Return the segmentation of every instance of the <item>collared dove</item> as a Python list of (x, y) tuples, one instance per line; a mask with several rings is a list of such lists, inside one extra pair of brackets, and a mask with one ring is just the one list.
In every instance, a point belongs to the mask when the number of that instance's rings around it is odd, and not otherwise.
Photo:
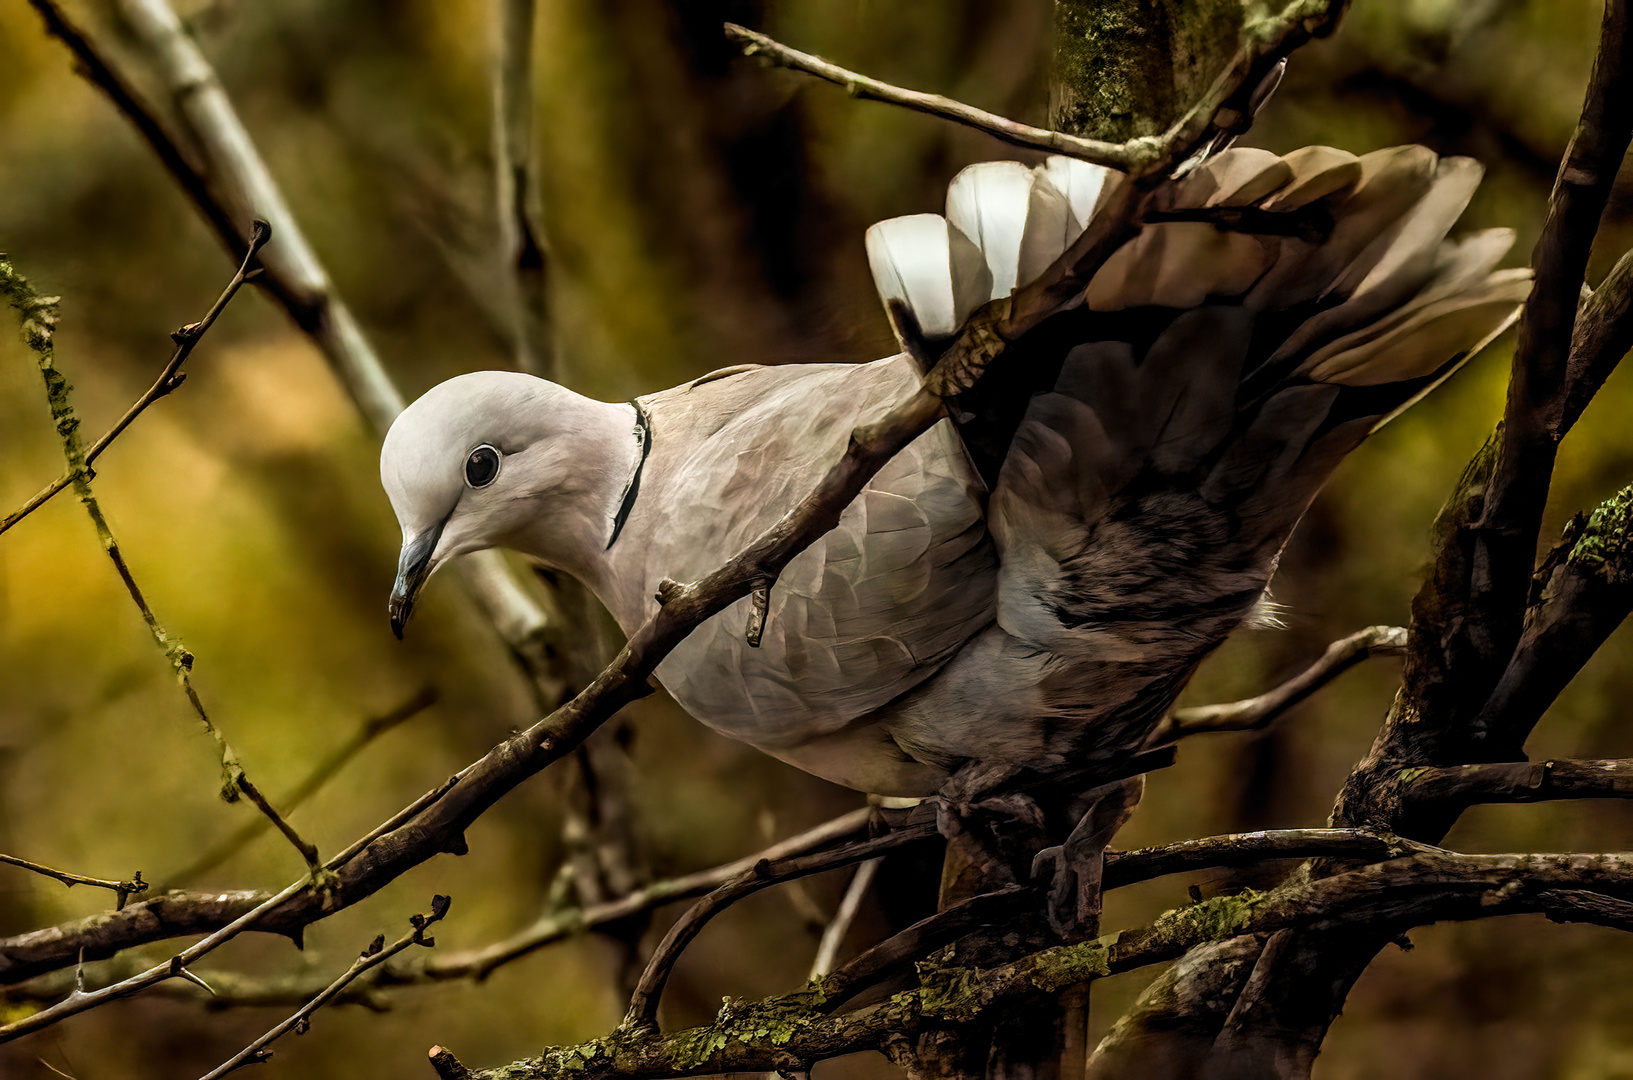
[[(1342, 457), (1514, 320), (1530, 285), (1527, 271), (1492, 271), (1514, 239), (1508, 229), (1446, 239), (1481, 177), (1477, 163), (1406, 146), (1360, 156), (1313, 146), (1281, 157), (1256, 149), (1228, 149), (1166, 186), (1146, 227), (1112, 256), (1082, 294), (1020, 342), (934, 426), (884, 467), (828, 533), (790, 563), (772, 589), (762, 642), (744, 641), (748, 598), (703, 624), (658, 667), (658, 680), (699, 721), (819, 776), (881, 795), (930, 795), (966, 764), (1046, 772), (1140, 745), (1205, 656), (1257, 610), (1291, 529)], [(440, 384), (402, 412), (383, 443), (381, 476), (404, 533), (390, 616), (399, 635), (423, 581), (450, 557), (506, 546), (584, 580), (628, 633), (653, 613), (660, 579), (692, 580), (718, 567), (805, 496), (843, 451), (852, 428), (878, 418), (916, 386), (921, 373), (907, 352), (872, 363), (735, 368), (623, 404), (599, 403), (527, 374), (479, 371)], [(910, 315), (913, 352), (945, 341), (977, 307), (1033, 280), (1075, 240), (1120, 177), (1058, 156), (1035, 168), (998, 161), (966, 168), (950, 185), (945, 216), (922, 214), (873, 225), (865, 245), (882, 299)]]

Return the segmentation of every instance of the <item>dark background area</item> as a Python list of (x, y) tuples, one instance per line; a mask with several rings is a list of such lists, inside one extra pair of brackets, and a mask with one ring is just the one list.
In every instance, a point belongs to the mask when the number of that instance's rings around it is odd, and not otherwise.
[[(963, 164), (996, 157), (1034, 158), (975, 133), (735, 57), (718, 28), (728, 18), (872, 75), (1041, 124), (1052, 12), (1048, 0), (783, 0), (765, 3), (540, 0), (535, 56), (540, 182), (562, 382), (614, 401), (739, 362), (866, 361), (895, 350), (865, 266), (862, 230), (885, 216), (939, 210), (945, 185)], [(263, 790), (284, 792), (360, 723), (434, 684), (441, 702), (377, 742), (292, 819), (330, 853), (536, 716), (527, 686), (452, 574), (432, 584), (406, 643), (393, 641), (384, 614), (400, 538), (377, 479), (377, 445), (315, 349), (264, 296), (246, 291), (188, 363), (193, 376), (98, 461), (97, 492), (159, 617), (196, 653), (195, 684)], [(410, 397), (459, 372), (511, 365), (485, 272), (493, 5), (467, 0), (220, 2), (183, 8), (338, 287)], [(90, 875), (163, 880), (255, 812), (218, 801), (218, 763), (73, 498), (64, 496), (0, 539), (0, 851)], [(217, 242), (148, 151), (19, 0), (0, 4), (0, 248), (43, 290), (64, 296), (58, 355), (89, 431), (106, 428), (169, 358), (168, 332), (203, 313), (232, 269)], [(1359, 152), (1411, 140), (1483, 160), (1489, 174), (1462, 227), (1514, 226), (1523, 263), (1582, 98), (1600, 13), (1588, 0), (1358, 0), (1337, 36), (1300, 52), (1248, 142), (1278, 151), (1324, 142)], [(1529, 918), (1424, 928), (1372, 965), (1331, 1033), (1318, 1078), (1633, 1077), (1633, 943), (1612, 931)], [(1500, 412), (1510, 342), (1503, 340), (1347, 462), (1293, 539), (1275, 586), (1288, 629), (1242, 633), (1206, 664), (1187, 702), (1256, 694), (1362, 625), (1405, 622), (1435, 509)], [(606, 1032), (622, 1013), (618, 946), (593, 934), (545, 949), (486, 980), (397, 991), (389, 1013), (334, 1008), (279, 1045), (267, 1076), (421, 1075), (433, 1041), (483, 1065)], [(1377, 728), (1397, 679), (1392, 660), (1352, 672), (1269, 732), (1188, 741), (1117, 842), (1125, 848), (1247, 828), (1316, 825)], [(860, 804), (862, 799), (711, 734), (659, 695), (628, 710), (639, 844), (657, 877), (724, 862)], [(455, 898), (440, 948), (478, 947), (536, 918), (562, 855), (562, 779), (548, 773), (510, 795), (469, 833), (471, 854), (424, 865), (366, 903), (311, 928), (304, 951), (250, 934), (210, 957), (200, 972), (338, 972), (378, 931), (393, 936), (436, 890)], [(199, 1075), (289, 1010), (208, 1011), (195, 1002), (149, 998), (112, 1005), (0, 1050), (0, 1075), (48, 1077), (40, 1058), (82, 1080)], [(665, 997), (669, 1026), (706, 1020), (723, 997), (782, 993), (803, 981), (819, 932), (806, 905), (777, 890), (740, 905), (698, 940)], [(1633, 807), (1613, 802), (1476, 808), (1447, 839), (1459, 851), (1623, 850), (1633, 846)], [(1631, 755), (1629, 641), (1619, 634), (1538, 728), (1532, 757)], [(33, 360), (8, 327), (0, 337), (0, 506), (9, 511), (62, 469)], [(1630, 479), (1633, 389), (1618, 375), (1587, 414), (1561, 455), (1547, 534)], [(0, 866), (0, 935), (100, 911), (108, 897)], [(935, 870), (903, 864), (888, 871), (852, 934), (847, 956), (927, 900)], [(206, 888), (277, 888), (301, 871), (292, 850), (267, 836), (198, 882)], [(1110, 896), (1105, 926), (1133, 925), (1186, 900), (1187, 879), (1166, 879)], [(1097, 1036), (1151, 977), (1153, 970), (1105, 980), (1093, 990)], [(1613, 200), (1591, 281), (1633, 240), (1625, 185)], [(116, 8), (88, 2), (71, 10), (113, 43), (122, 33)], [(890, 1075), (880, 1060), (820, 1065), (817, 1076)], [(844, 873), (805, 886), (817, 909), (832, 911)], [(1264, 879), (1224, 873), (1199, 881), (1208, 894)]]

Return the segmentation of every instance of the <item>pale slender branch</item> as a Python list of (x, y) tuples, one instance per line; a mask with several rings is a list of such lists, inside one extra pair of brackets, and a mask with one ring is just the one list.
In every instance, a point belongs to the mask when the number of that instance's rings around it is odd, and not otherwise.
[(542, 232), (533, 209), (537, 186), (533, 98), (533, 48), (536, 0), (496, 0), (495, 34), (493, 146), (498, 263), (507, 288), (511, 293), (511, 320), (517, 361), (521, 369), (547, 378), (553, 374), (554, 359), (547, 303), (547, 260)]
[(68, 873), (10, 855), (0, 854), (0, 863), (18, 867), (46, 877), (53, 878), (70, 888), (80, 884), (115, 891), (117, 898), (117, 910), (123, 909), (129, 897), (148, 891), (149, 883), (142, 880), (141, 871), (136, 872), (131, 879), (121, 881), (94, 878)]
[(943, 96), (900, 88), (835, 65), (821, 58), (789, 48), (768, 37), (729, 22), (724, 26), (726, 37), (739, 45), (746, 56), (759, 56), (779, 66), (798, 70), (841, 86), (854, 97), (893, 104), (969, 126), (1013, 145), (1058, 153), (1124, 171), (1134, 168), (1152, 153), (1151, 139), (1122, 144), (1086, 139), (1056, 131), (1033, 127), (984, 111)]
[(370, 947), (355, 960), (346, 971), (293, 1014), (258, 1038), (233, 1057), (205, 1075), (201, 1080), (217, 1080), (247, 1065), (265, 1063), (271, 1056), (269, 1045), (292, 1029), (303, 1033), (308, 1029), (311, 1016), (320, 1008), (329, 1003), (366, 972), (383, 964), (412, 946), (433, 947), (436, 939), (425, 936), (426, 929), (444, 918), (450, 905), (448, 896), (438, 895), (431, 900), (431, 915), (413, 915), (410, 920), (412, 929), (389, 946), (384, 946), (384, 935), (376, 937)]
[(839, 952), (881, 864), (881, 860), (876, 859), (860, 864), (848, 885), (832, 919), (824, 929), (807, 980), (815, 980), (833, 970)]
[(1156, 730), (1149, 741), (1155, 745), (1197, 734), (1215, 732), (1257, 730), (1266, 727), (1292, 707), (1303, 701), (1347, 670), (1370, 657), (1381, 655), (1400, 655), (1406, 646), (1407, 631), (1402, 627), (1372, 626), (1330, 644), (1319, 658), (1302, 672), (1271, 690), (1254, 697), (1230, 703), (1209, 705), (1175, 710)]
[[(186, 138), (177, 136), (87, 36), (69, 21), (54, 0), (30, 0), (51, 34), (63, 42), (76, 58), (76, 71), (104, 92), (147, 142), (235, 258), (242, 252), (238, 223), (258, 216), (273, 225), (280, 243), (261, 260), (266, 274), (259, 280), (313, 340), (376, 433), (383, 434), (403, 405), (403, 399), (311, 248), (209, 64), (165, 0), (129, 0), (127, 11), (153, 62), (174, 94)], [(457, 562), (464, 583), (505, 640), (536, 677), (544, 656), (543, 638), (551, 623), (548, 613), (514, 581), (500, 552), (490, 551), (465, 556)], [(194, 144), (204, 153), (205, 165), (196, 164), (181, 145)]]
[[(101, 453), (148, 407), (180, 386), (187, 376), (180, 369), (197, 344), (244, 283), (257, 275), (249, 266), (271, 237), (271, 229), (265, 222), (255, 221), (245, 255), (237, 271), (215, 304), (201, 320), (178, 329), (172, 336), (177, 346), (174, 354), (152, 386), (133, 403), (117, 423), (84, 453), (84, 467), (90, 471)], [(73, 472), (64, 473), (0, 522), (1, 535), (73, 483)]]
[[(433, 688), (425, 688), (408, 701), (387, 713), (365, 720), (347, 741), (334, 749), (311, 770), (282, 800), (286, 812), (292, 812), (304, 803), (377, 738), (428, 709), (437, 702), (438, 694)], [(171, 888), (182, 886), (225, 861), (264, 833), (270, 824), (265, 818), (257, 818), (250, 821), (188, 865), (164, 878), (164, 883)]]

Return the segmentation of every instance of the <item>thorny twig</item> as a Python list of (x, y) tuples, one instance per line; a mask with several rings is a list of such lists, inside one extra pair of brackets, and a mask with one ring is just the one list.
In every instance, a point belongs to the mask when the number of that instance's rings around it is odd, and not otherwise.
[(785, 46), (766, 36), (732, 23), (725, 23), (725, 36), (740, 46), (745, 55), (761, 57), (777, 65), (801, 71), (844, 87), (846, 92), (859, 99), (881, 101), (963, 124), (1016, 146), (1056, 152), (1108, 167), (1129, 170), (1151, 153), (1150, 139), (1121, 144), (1089, 139), (1023, 124), (939, 95), (903, 89), (841, 67), (823, 59)]
[[(773, 844), (761, 851), (732, 862), (643, 886), (625, 895), (594, 904), (550, 910), (525, 929), (481, 948), (429, 956), (423, 964), (384, 967), (359, 993), (355, 988), (344, 1000), (366, 1000), (374, 988), (463, 979), (483, 980), (494, 970), (581, 931), (624, 920), (672, 902), (696, 898), (748, 872), (761, 862), (785, 859), (851, 837), (867, 828), (875, 813), (870, 808), (860, 808)], [(301, 984), (273, 985), (232, 976), (218, 982), (213, 1004), (274, 1004), (292, 999), (303, 1000), (319, 989)], [(132, 930), (158, 923), (191, 928), (195, 925), (179, 908), (188, 902), (188, 895), (172, 893), (163, 897), (164, 911), (130, 912)], [(0, 994), (8, 1000), (51, 1000), (62, 992), (43, 979), (40, 985)], [(58, 927), (58, 952), (72, 957), (75, 939), (85, 940), (70, 927)], [(220, 900), (217, 894), (191, 894), (191, 901), (200, 907)], [(0, 958), (10, 958), (14, 967), (23, 958), (0, 941)], [(289, 930), (274, 920), (266, 920), (257, 928), (274, 932)], [(247, 894), (245, 900), (251, 907), (265, 902), (266, 895)], [(105, 934), (112, 920), (100, 919), (94, 929)], [(116, 949), (140, 943), (135, 939), (118, 942)], [(98, 951), (106, 952), (109, 946), (99, 942)], [(38, 958), (28, 969), (39, 970)]]
[(88, 877), (59, 871), (43, 865), (5, 854), (0, 854), (0, 863), (15, 866), (43, 876), (54, 878), (68, 887), (82, 884), (115, 892), (117, 897), (116, 910), (122, 910), (130, 896), (146, 892), (150, 885), (142, 879), (141, 871), (136, 872), (131, 879), (120, 881)]
[(431, 915), (415, 915), (410, 918), (411, 930), (389, 946), (384, 946), (384, 935), (379, 935), (345, 972), (288, 1018), (272, 1028), (233, 1057), (204, 1076), (200, 1080), (217, 1080), (247, 1065), (264, 1063), (271, 1057), (270, 1044), (291, 1030), (303, 1035), (308, 1028), (311, 1015), (343, 992), (347, 986), (368, 971), (385, 963), (398, 954), (413, 946), (433, 947), (436, 939), (425, 936), (425, 931), (445, 916), (450, 906), (449, 896), (437, 895), (431, 900)]

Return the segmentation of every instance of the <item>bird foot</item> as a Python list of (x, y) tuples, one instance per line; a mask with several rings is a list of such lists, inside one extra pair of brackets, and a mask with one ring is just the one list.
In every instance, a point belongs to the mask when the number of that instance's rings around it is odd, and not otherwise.
[(1051, 929), (1062, 938), (1069, 941), (1081, 941), (1097, 933), (1100, 919), (1104, 846), (1080, 851), (1070, 837), (1065, 843), (1042, 849), (1035, 857), (1031, 869), (1031, 878), (1034, 884), (1046, 887), (1047, 895), (1046, 913)]

